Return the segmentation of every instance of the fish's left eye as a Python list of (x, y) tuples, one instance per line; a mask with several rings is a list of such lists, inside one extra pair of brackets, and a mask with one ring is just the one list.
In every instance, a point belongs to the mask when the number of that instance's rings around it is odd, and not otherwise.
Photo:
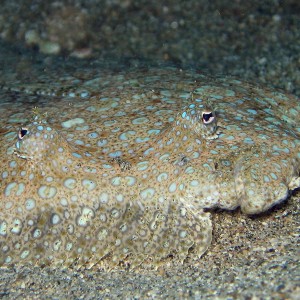
[(23, 127), (19, 130), (18, 135), (18, 137), (21, 141), (28, 132), (28, 129), (24, 127)]
[(204, 124), (211, 124), (209, 123), (213, 122), (214, 118), (214, 116), (212, 112), (203, 112), (202, 115), (202, 119)]

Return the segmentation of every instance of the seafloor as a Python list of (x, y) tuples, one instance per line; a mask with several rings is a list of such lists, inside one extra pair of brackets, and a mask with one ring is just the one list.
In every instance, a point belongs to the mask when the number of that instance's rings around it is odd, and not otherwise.
[[(172, 64), (182, 68), (193, 68), (211, 75), (235, 76), (241, 79), (276, 87), (300, 96), (300, 4), (297, 0), (275, 1), (212, 1), (193, 0), (189, 1), (172, 0), (166, 1), (110, 0), (104, 1), (38, 1), (26, 0), (20, 1), (4, 0), (0, 9), (1, 63), (7, 65), (15, 58), (8, 55), (10, 49), (18, 50), (19, 56), (25, 53), (33, 56), (40, 52), (52, 56), (51, 60), (67, 60), (69, 56), (90, 61), (96, 58), (111, 67)], [(199, 262), (186, 261), (183, 266), (165, 265), (155, 271), (145, 267), (129, 273), (122, 269), (104, 273), (96, 268), (89, 270), (38, 268), (1, 269), (0, 286), (0, 297), (4, 299), (115, 299), (259, 299), (300, 299), (299, 232), (299, 193), (295, 193), (287, 202), (260, 216), (250, 218), (238, 212), (217, 211), (213, 214), (214, 234), (212, 245)]]

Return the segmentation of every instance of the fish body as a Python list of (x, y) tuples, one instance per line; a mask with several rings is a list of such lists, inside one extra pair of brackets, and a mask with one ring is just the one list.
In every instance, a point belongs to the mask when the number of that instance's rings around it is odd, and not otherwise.
[(93, 265), (105, 261), (111, 267), (127, 259), (133, 267), (148, 259), (157, 265), (170, 254), (176, 262), (183, 262), (193, 247), (192, 257), (199, 259), (211, 243), (212, 231), (209, 209), (217, 207), (230, 210), (240, 207), (245, 214), (260, 213), (288, 198), (291, 191), (299, 187), (300, 150), (299, 99), (273, 90), (260, 88), (232, 79), (214, 79), (195, 72), (168, 68), (159, 69), (115, 71), (103, 70), (81, 79), (77, 77), (36, 79), (36, 82), (22, 83), (10, 78), (3, 86), (0, 105), (1, 118), (0, 207), (0, 265), (9, 265), (22, 263), (71, 265), (75, 263)]

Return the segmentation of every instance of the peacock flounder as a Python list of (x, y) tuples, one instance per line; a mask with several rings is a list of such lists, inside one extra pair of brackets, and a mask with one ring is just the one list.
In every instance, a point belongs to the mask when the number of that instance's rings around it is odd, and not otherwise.
[(163, 69), (133, 70), (115, 72), (104, 70), (80, 76), (46, 77), (27, 84), (10, 77), (2, 88), (0, 104), (1, 119), (0, 206), (0, 265), (26, 264), (51, 264), (58, 265), (87, 264), (91, 266), (104, 261), (110, 267), (127, 260), (133, 267), (148, 259), (156, 264), (172, 254), (174, 261), (182, 262), (193, 247), (193, 258), (198, 259), (211, 244), (212, 226), (208, 209), (217, 207), (232, 210), (238, 207), (246, 214), (260, 213), (288, 198), (291, 191), (299, 187), (300, 149), (299, 99), (272, 90), (259, 88), (233, 79), (213, 79), (194, 72), (167, 68)]

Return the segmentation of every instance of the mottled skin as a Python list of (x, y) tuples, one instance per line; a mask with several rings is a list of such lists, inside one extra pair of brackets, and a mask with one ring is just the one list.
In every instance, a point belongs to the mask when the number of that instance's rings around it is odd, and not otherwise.
[(183, 262), (192, 246), (194, 259), (198, 259), (210, 244), (212, 227), (209, 216), (203, 209), (218, 207), (232, 210), (240, 206), (245, 214), (259, 213), (288, 198), (290, 192), (299, 186), (300, 151), (299, 100), (291, 96), (228, 79), (215, 80), (192, 72), (184, 72), (173, 69), (153, 69), (148, 71), (134, 70), (123, 72), (102, 71), (83, 79), (43, 79), (43, 83), (22, 84), (11, 79), (4, 84), (0, 105), (1, 118), (0, 207), (0, 264), (8, 265), (18, 263), (58, 264), (69, 265), (73, 263), (93, 265), (105, 261), (109, 268), (126, 259), (134, 267), (149, 258), (155, 265), (169, 255), (173, 255), (175, 261)]

